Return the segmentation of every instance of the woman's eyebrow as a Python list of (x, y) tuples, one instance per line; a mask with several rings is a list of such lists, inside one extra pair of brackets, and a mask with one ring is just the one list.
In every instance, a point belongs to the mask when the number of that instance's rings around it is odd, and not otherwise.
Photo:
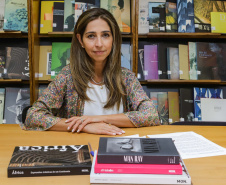
[[(97, 32), (93, 31), (89, 31), (91, 32), (86, 32), (85, 35), (87, 34), (91, 34), (92, 32), (92, 34)], [(110, 31), (109, 30), (105, 30), (105, 31), (100, 32), (103, 33), (107, 33), (105, 32), (110, 33)]]

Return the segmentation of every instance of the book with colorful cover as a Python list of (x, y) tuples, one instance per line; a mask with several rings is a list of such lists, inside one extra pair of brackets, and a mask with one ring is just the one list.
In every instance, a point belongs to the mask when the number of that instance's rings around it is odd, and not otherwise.
[(53, 9), (53, 32), (59, 31), (63, 31), (64, 19), (64, 2), (54, 2)]
[(177, 5), (177, 1), (175, 0), (166, 0), (165, 8), (166, 14), (166, 32), (177, 32)]
[(4, 16), (5, 4), (5, 0), (0, 0), (0, 32), (3, 31), (4, 21)]
[(51, 79), (54, 79), (59, 73), (62, 69), (64, 67), (70, 63), (70, 53), (71, 43), (69, 42), (53, 42), (52, 45), (52, 53), (51, 70)]
[(97, 159), (96, 161), (95, 159), (94, 173), (106, 173), (125, 174), (162, 174), (177, 175), (182, 174), (182, 166), (179, 164), (175, 165), (169, 164), (168, 165), (162, 164), (109, 164), (98, 163)]
[(52, 52), (52, 45), (40, 45), (39, 62), (39, 80), (47, 80), (51, 79), (51, 68)]
[(162, 93), (160, 92), (152, 92), (151, 90), (150, 95), (150, 99), (153, 103), (156, 109), (157, 111), (158, 109), (158, 93)]
[(194, 12), (195, 28), (195, 32), (211, 32), (211, 25), (213, 20), (211, 17), (211, 12), (224, 12), (226, 11), (225, 6), (226, 8), (226, 1), (224, 0), (213, 0), (215, 1), (209, 0), (194, 0)]
[(149, 33), (149, 15), (148, 10), (149, 12), (148, 5), (149, 0), (139, 0), (139, 12), (138, 27), (138, 34), (145, 34)]
[(17, 31), (28, 32), (28, 17), (27, 4), (27, 0), (6, 0), (5, 3), (4, 19), (4, 23), (3, 30), (12, 31)]
[(131, 21), (130, 4), (130, 0), (119, 1), (117, 0), (101, 0), (100, 3), (100, 7), (105, 9), (112, 13), (116, 20), (119, 26), (121, 32), (126, 33), (131, 33)]
[(166, 92), (162, 92), (157, 94), (157, 99), (158, 107), (157, 109), (159, 114), (160, 120), (162, 125), (168, 125), (169, 123), (169, 110), (168, 97), (168, 93)]
[(16, 47), (6, 47), (6, 54), (7, 52), (6, 58), (6, 62), (3, 77), (5, 79), (17, 79), (28, 80), (30, 79), (29, 62), (29, 55), (28, 48)]
[(144, 81), (144, 49), (138, 49), (138, 69), (137, 76), (138, 80), (142, 81), (143, 79)]
[(201, 121), (201, 104), (200, 100), (202, 94), (203, 97), (206, 91), (206, 87), (205, 89), (203, 88), (195, 87), (193, 88), (194, 98), (194, 117), (195, 121)]
[(16, 87), (6, 87), (5, 90), (5, 98), (4, 117), (4, 122), (8, 124), (22, 124), (22, 110), (26, 107), (30, 105), (30, 88), (28, 87), (20, 87), (22, 88)]
[(221, 33), (226, 34), (226, 12), (211, 12), (211, 32), (214, 33)]
[(4, 123), (3, 122), (4, 114), (4, 110), (5, 96), (5, 88), (0, 88), (0, 124)]
[(8, 177), (12, 178), (13, 177), (28, 177), (47, 176), (51, 176), (74, 175), (89, 175), (90, 173), (92, 163), (91, 158), (89, 152), (88, 145), (62, 145), (60, 146), (16, 146), (15, 148), (8, 166)]
[(126, 68), (130, 70), (132, 70), (131, 65), (131, 56), (130, 58), (131, 54), (131, 48), (130, 44), (123, 43), (122, 45), (121, 43), (121, 66)]
[(167, 71), (168, 75), (168, 79), (178, 80), (180, 79), (179, 68), (180, 67), (179, 64), (179, 49), (177, 48), (172, 47), (168, 47), (167, 50), (167, 63), (168, 69)]
[(181, 175), (177, 175), (151, 174), (128, 174), (102, 173), (96, 173), (94, 172), (95, 164), (96, 159), (97, 161), (97, 156), (95, 153), (93, 160), (90, 176), (90, 184), (93, 185), (105, 185), (126, 184), (175, 184), (192, 184), (191, 179), (191, 178), (184, 163), (182, 159), (180, 157), (180, 163), (183, 169), (183, 171)]
[(122, 138), (100, 137), (99, 141), (99, 145), (97, 157), (98, 163), (113, 164), (179, 164), (179, 154), (171, 138), (156, 138), (152, 139), (146, 138)]
[(149, 9), (149, 32), (165, 32), (166, 20), (165, 3), (167, 1), (163, 0), (151, 0), (148, 5)]
[(188, 50), (189, 66), (189, 76), (190, 80), (196, 80), (198, 79), (197, 74), (197, 55), (196, 42), (188, 42)]
[(178, 32), (192, 33), (195, 32), (194, 17), (194, 4), (193, 0), (177, 0), (177, 4), (178, 20)]
[(155, 79), (159, 79), (158, 74), (158, 45), (156, 44), (152, 44), (154, 45), (144, 45), (144, 74), (145, 80)]
[(64, 31), (68, 31), (72, 32), (74, 29), (75, 17), (74, 19), (75, 13), (75, 0), (64, 0), (64, 25), (63, 27)]

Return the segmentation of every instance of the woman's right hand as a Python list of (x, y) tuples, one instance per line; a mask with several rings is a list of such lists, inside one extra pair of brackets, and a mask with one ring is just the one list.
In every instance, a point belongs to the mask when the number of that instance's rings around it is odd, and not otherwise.
[(125, 133), (126, 132), (121, 129), (113, 125), (105, 123), (93, 123), (91, 124), (87, 124), (82, 130), (82, 132), (91, 133), (91, 134), (108, 135), (112, 135), (112, 136), (116, 135), (120, 135)]

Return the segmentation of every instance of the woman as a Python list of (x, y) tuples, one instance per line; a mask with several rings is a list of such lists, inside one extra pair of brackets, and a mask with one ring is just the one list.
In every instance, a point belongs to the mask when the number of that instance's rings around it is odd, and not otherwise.
[(70, 64), (63, 68), (59, 75), (53, 81), (29, 110), (27, 116), (25, 123), (22, 128), (28, 130), (44, 130), (65, 131), (78, 132), (82, 131), (87, 133), (113, 135), (119, 135), (125, 133), (120, 127), (135, 127), (157, 125), (160, 123), (158, 115), (153, 104), (147, 96), (133, 73), (127, 69), (121, 67), (121, 34), (116, 21), (110, 12), (104, 9), (98, 8), (94, 8), (83, 13), (79, 18), (74, 29), (71, 48)]

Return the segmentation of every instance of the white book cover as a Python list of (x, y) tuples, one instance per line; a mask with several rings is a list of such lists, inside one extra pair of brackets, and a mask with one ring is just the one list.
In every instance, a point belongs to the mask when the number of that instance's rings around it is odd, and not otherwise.
[(0, 124), (4, 123), (3, 122), (4, 107), (5, 95), (5, 88), (0, 88)]
[(181, 163), (183, 167), (183, 171), (182, 175), (166, 175), (146, 174), (116, 174), (98, 173), (94, 173), (94, 166), (96, 158), (96, 151), (93, 159), (91, 171), (90, 176), (90, 183), (104, 183), (109, 184), (107, 183), (121, 184), (125, 183), (126, 184), (165, 184), (191, 184), (191, 178), (187, 171), (187, 170), (183, 162)]
[(222, 99), (208, 98), (201, 98), (201, 109), (202, 121), (226, 121), (226, 99)]
[(149, 15), (148, 13), (149, 9), (148, 11), (148, 6), (149, 0), (139, 0), (139, 13), (138, 28), (138, 34), (145, 34), (149, 33), (149, 19), (148, 15)]

